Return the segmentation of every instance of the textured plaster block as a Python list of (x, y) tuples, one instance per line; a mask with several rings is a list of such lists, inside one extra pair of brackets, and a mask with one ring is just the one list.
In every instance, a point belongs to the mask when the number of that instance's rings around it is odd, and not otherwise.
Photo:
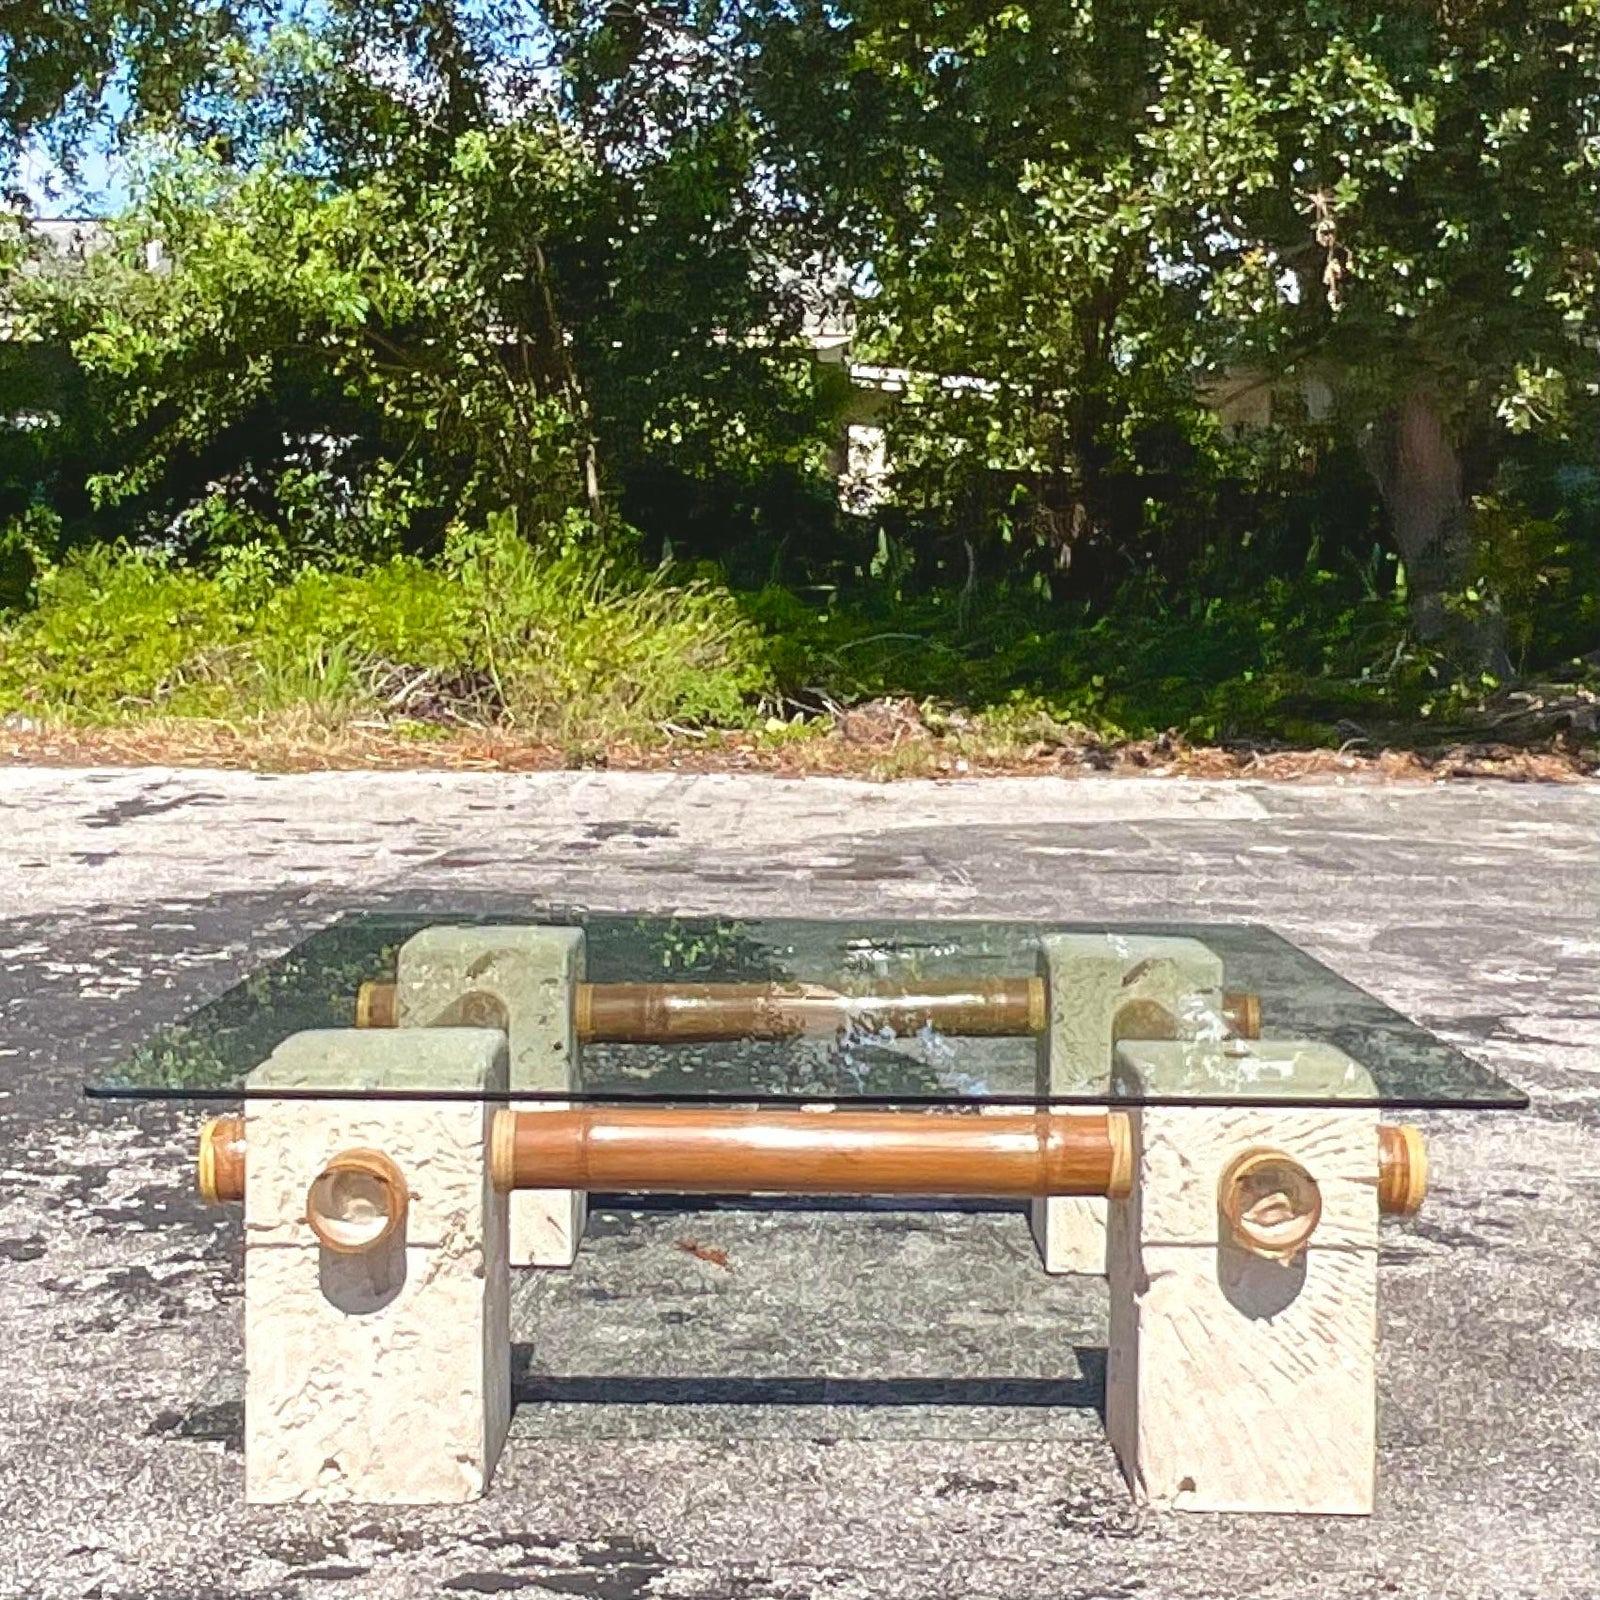
[[(1221, 1105), (1231, 1096), (1282, 1093), (1300, 1098), (1375, 1098), (1376, 1088), (1366, 1071), (1331, 1044), (1288, 1040), (1231, 1040), (1224, 1042), (1131, 1042), (1118, 1045), (1114, 1086), (1123, 1091), (1217, 1098), (1219, 1108), (1143, 1107), (1145, 1122), (1168, 1136), (1147, 1138), (1140, 1159), (1140, 1233), (1146, 1244), (1215, 1239), (1218, 1220), (1217, 1176), (1243, 1149), (1276, 1148), (1301, 1160), (1318, 1180), (1323, 1207), (1313, 1242), (1321, 1248), (1337, 1245), (1360, 1248), (1375, 1244), (1378, 1212), (1377, 1113), (1371, 1106), (1251, 1107)], [(1292, 1135), (1293, 1151), (1282, 1142)]]
[[(404, 1168), (410, 1193), (406, 1232), (408, 1246), (434, 1249), (457, 1235), (481, 1203), (484, 1157), (481, 1141), (482, 1105), (448, 1100), (391, 1100), (359, 1097), (376, 1090), (467, 1091), (505, 1086), (504, 1036), (490, 1029), (315, 1030), (291, 1036), (248, 1079), (254, 1096), (274, 1089), (349, 1093), (342, 1099), (248, 1099), (245, 1106), (249, 1171), (244, 1206), (247, 1243), (317, 1247), (305, 1221), (307, 1189), (330, 1157), (352, 1147), (385, 1149)], [(404, 1161), (393, 1147), (398, 1143), (408, 1151)]]
[[(576, 986), (584, 977), (585, 940), (579, 928), (514, 926), (443, 926), (422, 930), (401, 948), (397, 965), (397, 1019), (401, 1026), (438, 1026), (464, 1023), (501, 1027), (508, 1037), (510, 1089), (572, 1091), (579, 1084), (580, 1058), (574, 1023)], [(586, 1221), (586, 1198), (580, 1190), (518, 1190), (509, 1199), (510, 1258), (513, 1265), (569, 1266), (575, 1257)], [(549, 1102), (517, 1101), (518, 1110), (540, 1110)]]
[[(453, 1503), (483, 1494), (504, 1441), (510, 1417), (509, 1295), (504, 1197), (495, 1193), (486, 1172), (490, 1105), (480, 1101), (279, 1100), (252, 1098), (246, 1102), (246, 1491), (250, 1502)], [(347, 1088), (354, 1094), (377, 1078), (397, 1088), (412, 1074), (420, 1087), (467, 1090), (504, 1088), (504, 1036), (488, 1029), (443, 1029), (430, 1031), (326, 1032), (294, 1035), (251, 1077), (251, 1088)], [(402, 1232), (378, 1250), (348, 1256), (322, 1249), (305, 1218), (307, 1190), (331, 1156), (355, 1148), (379, 1149), (399, 1167), (410, 1199)]]
[[(1204, 945), (1194, 939), (1109, 933), (1047, 934), (1040, 939), (1039, 970), (1049, 984), (1049, 1021), (1039, 1043), (1039, 1093), (1100, 1092), (1109, 1087), (1115, 1046), (1119, 1039), (1166, 1038), (1221, 1038), (1226, 1029), (1222, 1016), (1222, 962)], [(1099, 1197), (1057, 1197), (1035, 1199), (1031, 1209), (1031, 1226), (1047, 1272), (1105, 1273), (1107, 1201)]]
[[(1194, 1510), (1365, 1514), (1372, 1510), (1375, 1467), (1375, 1363), (1378, 1212), (1376, 1184), (1377, 1112), (1372, 1108), (1265, 1108), (1148, 1106), (1134, 1112), (1135, 1193), (1111, 1207), (1109, 1250), (1111, 1322), (1106, 1401), (1108, 1434), (1135, 1495), (1154, 1504)], [(1264, 1259), (1237, 1246), (1219, 1215), (1219, 1184), (1238, 1155), (1266, 1148), (1302, 1164), (1319, 1186), (1323, 1216), (1303, 1251), (1292, 1262)], [(1171, 1046), (1123, 1045), (1118, 1063), (1159, 1072)]]

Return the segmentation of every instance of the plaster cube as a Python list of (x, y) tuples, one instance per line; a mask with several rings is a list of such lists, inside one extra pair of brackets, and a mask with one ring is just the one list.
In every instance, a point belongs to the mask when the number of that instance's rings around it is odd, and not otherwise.
[[(1039, 1038), (1038, 1093), (1104, 1094), (1110, 1082), (1115, 1045), (1123, 1038), (1221, 1038), (1226, 1031), (1222, 1013), (1222, 961), (1204, 945), (1192, 939), (1108, 932), (1046, 934), (1040, 939), (1039, 970), (1049, 985), (1048, 1028)], [(1052, 1273), (1105, 1274), (1107, 1202), (1101, 1197), (1052, 1197), (1034, 1199), (1030, 1221), (1045, 1269)]]
[[(1131, 1198), (1111, 1205), (1109, 1251), (1111, 1322), (1106, 1401), (1107, 1431), (1129, 1484), (1142, 1502), (1186, 1510), (1359, 1514), (1372, 1510), (1375, 1472), (1375, 1366), (1378, 1211), (1376, 1108), (1364, 1106), (1257, 1108), (1147, 1105), (1133, 1111), (1135, 1179)], [(1366, 1074), (1333, 1047), (1284, 1040), (1228, 1043), (1124, 1043), (1118, 1047), (1119, 1087), (1196, 1096), (1281, 1089), (1306, 1095), (1360, 1093)], [(1229, 1175), (1281, 1158), (1310, 1177), (1319, 1214), (1304, 1246), (1288, 1256), (1266, 1257), (1240, 1243), (1223, 1206)], [(1292, 1211), (1270, 1192), (1260, 1201), (1267, 1219)]]
[[(397, 963), (397, 1020), (400, 1026), (440, 1026), (465, 1022), (499, 1027), (507, 1034), (510, 1089), (572, 1091), (580, 1082), (580, 1052), (575, 1030), (575, 996), (585, 970), (585, 940), (581, 929), (509, 925), (505, 926), (439, 926), (422, 931), (402, 946)], [(586, 1195), (569, 1189), (531, 1189), (514, 1192), (509, 1201), (510, 1259), (513, 1265), (566, 1267), (575, 1259), (586, 1221)], [(536, 1111), (559, 1103), (532, 1098), (515, 1102), (519, 1111)]]
[[(374, 1031), (328, 1030), (294, 1034), (249, 1079), (245, 1113), (248, 1172), (245, 1201), (246, 1497), (251, 1502), (454, 1503), (484, 1494), (507, 1433), (511, 1406), (505, 1197), (493, 1191), (488, 1172), (488, 1123), (494, 1107), (483, 1101), (403, 1101), (354, 1097), (378, 1087), (481, 1092), (505, 1087), (504, 1036), (488, 1029)], [(322, 1245), (308, 1220), (308, 1191), (331, 1160), (354, 1150), (378, 1152), (398, 1169), (408, 1197), (403, 1223), (391, 1239), (363, 1253), (339, 1253)], [(272, 1090), (347, 1091), (351, 1098), (274, 1099)]]

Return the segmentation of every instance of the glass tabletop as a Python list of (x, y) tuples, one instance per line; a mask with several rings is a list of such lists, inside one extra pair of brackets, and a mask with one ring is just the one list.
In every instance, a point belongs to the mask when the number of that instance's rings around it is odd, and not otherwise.
[[(1371, 1105), (1392, 1108), (1516, 1109), (1528, 1104), (1525, 1094), (1272, 931), (1258, 925), (947, 920), (783, 920), (583, 914), (465, 917), (387, 911), (346, 915), (168, 1026), (120, 1060), (102, 1064), (86, 1090), (92, 1097), (181, 1100), (332, 1098), (529, 1100), (528, 1089), (464, 1090), (433, 1083), (402, 1048), (375, 1053), (383, 1061), (331, 1089), (252, 1085), (248, 1078), (291, 1033), (386, 1021), (401, 946), (428, 927), (579, 926), (585, 935), (585, 978), (571, 998), (579, 1043), (576, 1087), (537, 1092), (549, 1102), (774, 1105), (826, 1102), (915, 1107), (1180, 1104)], [(1051, 933), (1091, 934), (1116, 951), (1144, 935), (1196, 939), (1221, 959), (1226, 993), (1222, 1022), (1164, 1073), (1142, 1071), (1122, 1053), (1101, 1079), (1060, 1087), (1042, 1067), (1041, 1037), (1049, 1000), (1040, 973), (1041, 936)], [(1328, 1045), (1349, 1059), (1330, 1071)], [(1307, 1051), (1285, 1050), (1283, 1041), (1307, 1041)], [(1227, 1036), (1260, 1034), (1255, 1046)]]

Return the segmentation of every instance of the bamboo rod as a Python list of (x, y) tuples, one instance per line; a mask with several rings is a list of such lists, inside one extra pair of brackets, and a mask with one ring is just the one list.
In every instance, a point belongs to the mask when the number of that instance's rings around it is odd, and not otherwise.
[[(695, 1193), (749, 1192), (1028, 1195), (1043, 1193), (1128, 1194), (1132, 1184), (1130, 1131), (1126, 1114), (1056, 1116), (1026, 1113), (976, 1117), (904, 1112), (781, 1112), (699, 1108), (584, 1107), (526, 1113), (499, 1111), (493, 1119), (490, 1164), (496, 1187), (571, 1187)], [(1378, 1199), (1383, 1214), (1414, 1214), (1427, 1194), (1428, 1163), (1420, 1132), (1411, 1126), (1382, 1125), (1379, 1130)], [(198, 1192), (208, 1204), (242, 1201), (246, 1189), (246, 1147), (243, 1116), (210, 1118), (200, 1130)], [(1060, 1182), (1086, 1182), (1087, 1188), (1050, 1188)]]
[(500, 1188), (563, 1188), (671, 1193), (899, 1194), (1004, 1197), (1055, 1195), (1127, 1195), (1131, 1184), (1131, 1129), (1123, 1113), (1056, 1116), (1045, 1113), (964, 1115), (895, 1111), (774, 1111), (719, 1108), (585, 1107), (496, 1113), (490, 1159), (492, 1180)]
[[(930, 1028), (951, 1037), (1035, 1036), (1048, 1026), (1048, 991), (1043, 977), (1007, 979), (941, 980), (876, 989), (862, 994), (843, 993), (822, 986), (795, 984), (710, 984), (583, 983), (575, 986), (574, 1027), (581, 1043), (699, 1043), (746, 1039), (779, 1039), (835, 1032), (844, 1025), (903, 1038)], [(395, 984), (371, 980), (359, 986), (355, 1014), (356, 1027), (394, 1027), (397, 1019)], [(1258, 995), (1232, 990), (1223, 996), (1224, 1021), (1236, 1038), (1259, 1038), (1262, 1017)]]
[(584, 984), (577, 987), (574, 1024), (581, 1042), (703, 1042), (747, 1038), (769, 1040), (832, 1033), (843, 1027), (892, 1036), (910, 1036), (929, 1028), (954, 1036), (1017, 1036), (1040, 1032), (1047, 1025), (1047, 990), (1043, 978), (945, 980), (878, 988), (857, 995), (810, 984)]

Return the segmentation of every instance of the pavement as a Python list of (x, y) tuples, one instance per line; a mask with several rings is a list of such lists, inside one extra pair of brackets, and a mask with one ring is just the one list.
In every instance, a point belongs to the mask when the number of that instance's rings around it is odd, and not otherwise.
[[(321, 774), (0, 768), (0, 1596), (564, 1596), (609, 1600), (803, 1600), (1124, 1597), (1589, 1597), (1600, 1595), (1600, 786), (1296, 784), (1093, 778), (895, 784), (665, 774)], [(518, 1288), (518, 1417), (489, 1496), (449, 1509), (246, 1508), (242, 1499), (240, 1218), (192, 1198), (193, 1108), (88, 1104), (81, 1087), (92, 1062), (231, 983), (345, 909), (510, 910), (532, 898), (613, 910), (1264, 921), (1531, 1092), (1526, 1113), (1426, 1113), (1436, 1181), (1419, 1218), (1386, 1221), (1381, 1274), (1379, 1514), (1363, 1520), (1140, 1513), (1130, 1505), (1096, 1415), (1103, 1381), (1105, 1287), (1039, 1274), (1020, 1213), (980, 1208), (602, 1206), (574, 1273)]]

